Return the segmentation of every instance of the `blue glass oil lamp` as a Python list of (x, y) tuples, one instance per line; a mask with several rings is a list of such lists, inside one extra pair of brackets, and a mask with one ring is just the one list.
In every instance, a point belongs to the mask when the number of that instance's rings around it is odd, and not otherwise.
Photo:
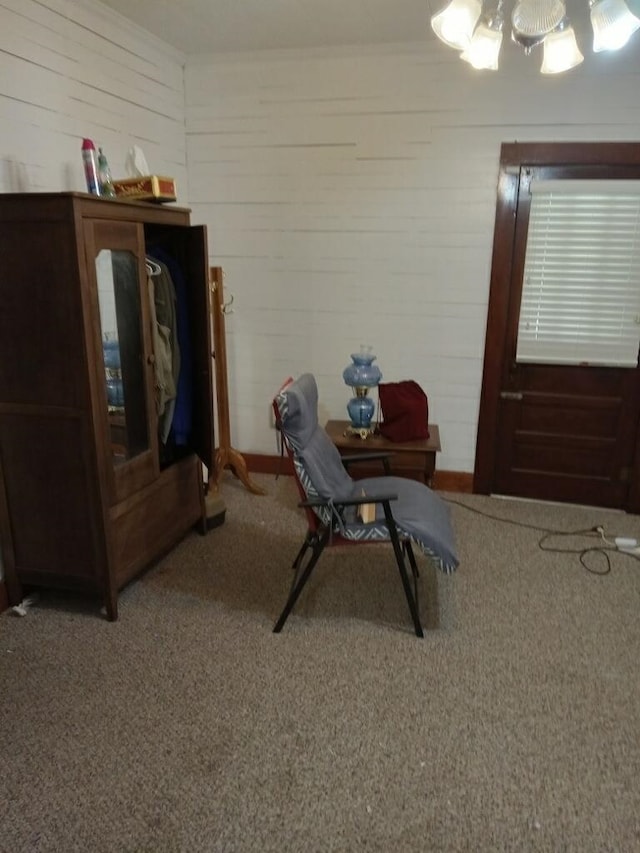
[(371, 423), (375, 410), (375, 404), (369, 395), (369, 390), (377, 386), (382, 379), (382, 375), (378, 366), (373, 364), (376, 358), (370, 346), (361, 345), (360, 352), (351, 354), (352, 364), (348, 365), (343, 372), (343, 378), (346, 384), (351, 387), (354, 395), (346, 406), (351, 420), (345, 434), (352, 435), (357, 435), (364, 440), (375, 431)]
[(103, 342), (103, 354), (106, 377), (107, 393), (107, 399), (110, 412), (123, 409), (124, 405), (124, 392), (120, 359), (120, 354), (119, 343), (117, 339), (107, 334)]

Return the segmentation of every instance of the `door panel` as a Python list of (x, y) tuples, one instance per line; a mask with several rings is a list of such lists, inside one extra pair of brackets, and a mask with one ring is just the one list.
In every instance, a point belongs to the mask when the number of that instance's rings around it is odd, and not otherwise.
[(210, 317), (210, 298), (208, 285), (208, 256), (207, 233), (205, 226), (171, 227), (154, 227), (146, 231), (147, 242), (152, 246), (162, 246), (179, 264), (185, 278), (185, 297), (187, 310), (192, 366), (192, 430), (190, 438), (190, 446), (210, 472), (213, 469), (215, 437), (214, 433), (212, 345)]
[(102, 435), (102, 442), (109, 459), (107, 470), (112, 503), (122, 501), (153, 481), (158, 476), (157, 419), (152, 391), (154, 384), (153, 363), (142, 225), (135, 223), (104, 220), (86, 220), (84, 227), (88, 256), (87, 269), (97, 301), (95, 308), (96, 373), (95, 381), (98, 392), (96, 427)]
[(625, 506), (629, 484), (629, 471), (635, 454), (635, 435), (640, 403), (638, 370), (594, 367), (526, 364), (513, 366), (507, 375), (508, 395), (500, 399), (497, 460), (494, 491), (505, 494), (617, 507)]
[(189, 229), (188, 240), (188, 267), (190, 279), (195, 283), (190, 292), (192, 302), (191, 309), (193, 320), (195, 393), (194, 398), (194, 449), (210, 473), (214, 468), (214, 421), (212, 387), (213, 381), (212, 354), (213, 350), (210, 315), (210, 293), (208, 287), (203, 287), (201, 283), (208, 280), (208, 261), (207, 234), (205, 226), (193, 226)]
[[(474, 485), (475, 491), (637, 510), (640, 497), (636, 484), (638, 464), (636, 450), (640, 417), (640, 369), (632, 368), (516, 363), (517, 336), (530, 207), (529, 183), (533, 177), (591, 178), (640, 176), (640, 146), (620, 145), (546, 145), (532, 145), (503, 146), (496, 223), (484, 371)], [(606, 167), (600, 160), (605, 155), (614, 165)], [(634, 167), (619, 164), (627, 156)]]
[[(555, 395), (550, 399), (546, 394), (531, 394), (524, 397), (521, 409), (522, 429), (531, 432), (543, 433), (554, 432), (559, 436), (575, 437), (576, 419), (583, 416), (584, 398), (580, 397), (573, 399), (565, 398)], [(605, 408), (598, 408), (597, 404), (592, 406), (588, 413), (590, 420), (590, 435), (603, 438), (609, 435), (615, 427), (617, 416), (615, 401)]]

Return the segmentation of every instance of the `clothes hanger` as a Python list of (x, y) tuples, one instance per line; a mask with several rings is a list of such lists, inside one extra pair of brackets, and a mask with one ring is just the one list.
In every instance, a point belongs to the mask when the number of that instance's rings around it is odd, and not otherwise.
[(161, 274), (162, 270), (159, 264), (148, 257), (145, 257), (145, 264), (148, 276), (156, 276)]

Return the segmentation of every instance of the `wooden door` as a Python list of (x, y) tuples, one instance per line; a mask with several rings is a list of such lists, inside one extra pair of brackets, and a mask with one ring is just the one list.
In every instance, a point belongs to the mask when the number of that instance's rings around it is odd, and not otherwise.
[(210, 322), (210, 295), (209, 288), (207, 231), (205, 226), (183, 226), (155, 224), (145, 228), (145, 237), (153, 255), (153, 247), (161, 247), (176, 260), (183, 272), (185, 280), (185, 315), (188, 319), (193, 384), (191, 401), (192, 407), (192, 425), (190, 445), (209, 471), (213, 470), (214, 446), (213, 374), (212, 359), (213, 349)]
[[(476, 491), (548, 500), (614, 507), (636, 511), (640, 504), (638, 489), (638, 429), (640, 418), (640, 369), (575, 365), (519, 363), (515, 360), (530, 201), (526, 186), (534, 171), (547, 177), (639, 177), (639, 146), (586, 146), (548, 145), (530, 146), (503, 146), (497, 213), (481, 407), (479, 424), (474, 487)], [(604, 167), (596, 158), (603, 155), (615, 160), (624, 155), (636, 164), (631, 167), (615, 162)]]
[(195, 451), (210, 473), (213, 469), (215, 437), (214, 432), (212, 356), (213, 348), (210, 320), (210, 299), (208, 265), (207, 232), (205, 226), (192, 226), (185, 232), (185, 261), (189, 283), (191, 329), (193, 344), (195, 386), (194, 391), (194, 430), (192, 438)]
[(94, 333), (88, 345), (93, 354), (95, 391), (94, 398), (96, 431), (108, 462), (106, 466), (111, 502), (115, 504), (134, 494), (157, 478), (159, 471), (157, 440), (157, 419), (154, 397), (153, 349), (151, 339), (143, 227), (135, 222), (117, 222), (106, 220), (86, 220), (84, 227), (87, 252), (87, 268), (94, 321)]

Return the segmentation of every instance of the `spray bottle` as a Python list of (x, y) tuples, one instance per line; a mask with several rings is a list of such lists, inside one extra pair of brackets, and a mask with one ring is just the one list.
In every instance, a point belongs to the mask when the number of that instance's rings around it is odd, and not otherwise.
[(105, 197), (115, 198), (116, 194), (108, 162), (101, 146), (98, 150), (98, 174), (100, 190), (100, 194)]
[(88, 192), (95, 195), (100, 195), (100, 189), (97, 166), (95, 146), (92, 139), (84, 138), (82, 144), (82, 154), (86, 183)]

